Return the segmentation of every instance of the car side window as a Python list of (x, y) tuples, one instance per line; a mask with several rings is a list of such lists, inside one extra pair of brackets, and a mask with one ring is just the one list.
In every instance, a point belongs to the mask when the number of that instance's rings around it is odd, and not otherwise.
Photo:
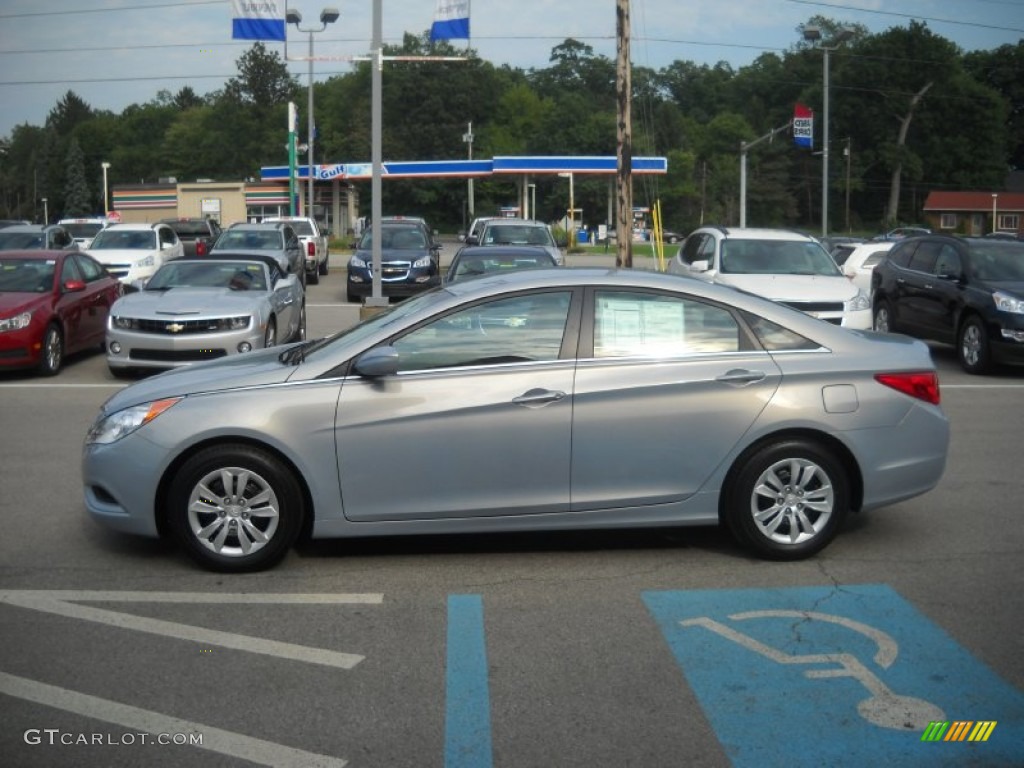
[(406, 372), (429, 369), (556, 360), (560, 352), (571, 300), (571, 291), (558, 291), (526, 294), (477, 304), (445, 316), (412, 331), (391, 343), (400, 355), (399, 372)]
[(636, 356), (642, 357), (679, 356), (740, 351), (740, 328), (734, 316), (724, 308), (691, 299), (659, 294), (621, 291), (597, 291), (595, 299), (594, 335), (594, 357), (599, 358)]
[(948, 244), (943, 244), (938, 255), (935, 266), (935, 274), (939, 276), (943, 276), (951, 278), (957, 278), (962, 274), (960, 256), (954, 247)]
[(161, 245), (166, 244), (172, 245), (177, 241), (177, 237), (173, 230), (168, 227), (158, 227), (159, 240)]
[(74, 258), (66, 258), (64, 262), (61, 278), (62, 284), (70, 280), (83, 281), (83, 276)]
[(93, 260), (83, 254), (78, 254), (71, 259), (80, 270), (86, 282), (92, 282), (101, 278), (105, 275), (103, 267)]
[(710, 235), (704, 235), (703, 240), (698, 251), (696, 258), (698, 260), (704, 260), (708, 262), (708, 266), (713, 269), (718, 267), (715, 261), (715, 257), (716, 241), (714, 237)]
[(918, 246), (910, 260), (908, 268), (912, 270), (926, 273), (933, 274), (941, 244), (934, 242), (922, 242)]
[(680, 249), (680, 258), (683, 263), (690, 264), (699, 258), (697, 255), (703, 242), (705, 241), (706, 235), (700, 234), (696, 234), (687, 238)]
[(890, 252), (887, 260), (891, 263), (902, 268), (909, 268), (910, 260), (917, 248), (918, 242), (916, 239), (905, 243), (900, 243), (893, 247)]

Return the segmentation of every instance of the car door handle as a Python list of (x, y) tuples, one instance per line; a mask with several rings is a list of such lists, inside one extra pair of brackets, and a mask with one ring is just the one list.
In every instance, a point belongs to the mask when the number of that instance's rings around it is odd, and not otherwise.
[(537, 388), (538, 389), (532, 389), (521, 395), (513, 399), (512, 403), (532, 408), (542, 407), (548, 404), (559, 401), (565, 397), (566, 393), (562, 391), (555, 391)]
[(754, 371), (743, 369), (733, 369), (720, 376), (716, 377), (716, 381), (732, 384), (744, 385), (764, 380), (767, 375), (762, 371)]

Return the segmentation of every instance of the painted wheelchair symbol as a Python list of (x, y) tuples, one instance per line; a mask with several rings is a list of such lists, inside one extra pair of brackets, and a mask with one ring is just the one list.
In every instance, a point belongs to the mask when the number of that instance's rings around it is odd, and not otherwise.
[[(932, 722), (946, 720), (945, 714), (940, 708), (925, 700), (894, 693), (855, 656), (845, 653), (789, 655), (708, 617), (700, 617), (679, 622), (683, 626), (700, 626), (778, 663), (788, 665), (821, 664), (838, 664), (839, 668), (806, 670), (806, 678), (819, 679), (853, 677), (871, 693), (870, 697), (859, 702), (857, 708), (862, 718), (877, 726), (894, 729), (922, 730)], [(806, 621), (821, 621), (844, 626), (869, 638), (877, 645), (878, 650), (873, 657), (874, 663), (885, 670), (893, 664), (898, 654), (898, 645), (891, 636), (871, 626), (842, 617), (823, 613), (781, 610), (739, 612), (728, 617), (734, 621), (763, 618), (794, 618)]]

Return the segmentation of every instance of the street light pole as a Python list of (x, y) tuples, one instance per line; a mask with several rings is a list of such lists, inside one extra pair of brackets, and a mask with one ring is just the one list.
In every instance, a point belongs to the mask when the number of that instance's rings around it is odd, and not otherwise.
[(44, 207), (44, 215), (43, 224), (46, 225), (48, 224), (48, 197), (42, 197), (41, 201)]
[[(830, 73), (829, 68), (829, 58), (830, 52), (838, 49), (839, 45), (853, 35), (853, 30), (846, 28), (839, 28), (830, 46), (822, 44), (819, 46), (823, 52), (823, 106), (822, 147), (822, 237), (828, 236), (828, 199), (829, 177), (829, 111), (830, 107), (829, 90)], [(806, 25), (803, 29), (804, 39), (813, 42), (821, 39), (821, 31), (819, 27), (812, 25)]]
[(992, 231), (993, 233), (997, 231), (997, 214), (998, 194), (993, 192), (992, 197), (993, 202), (992, 215)]
[(111, 163), (105, 161), (101, 163), (103, 178), (104, 208), (104, 217), (110, 212), (108, 188), (108, 171), (111, 166)]
[(329, 24), (337, 21), (340, 15), (338, 9), (329, 7), (323, 9), (320, 15), (321, 27), (302, 28), (301, 23), (302, 17), (300, 12), (294, 9), (287, 9), (286, 14), (286, 22), (295, 25), (298, 31), (308, 33), (308, 89), (307, 120), (307, 214), (308, 218), (314, 218), (314, 134), (315, 130), (314, 109), (314, 73), (313, 69), (314, 53), (314, 34), (324, 31)]
[[(473, 177), (469, 176), (467, 180), (468, 188), (468, 216), (471, 222), (474, 217), (475, 208), (474, 199), (474, 184)], [(472, 148), (474, 137), (472, 130), (472, 124), (471, 120), (468, 124), (467, 132), (463, 134), (462, 139), (467, 144), (468, 150), (468, 159), (472, 160), (473, 157)]]

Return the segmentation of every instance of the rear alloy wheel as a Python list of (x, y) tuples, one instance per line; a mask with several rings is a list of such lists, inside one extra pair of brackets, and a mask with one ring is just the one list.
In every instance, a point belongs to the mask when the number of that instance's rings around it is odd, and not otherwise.
[(300, 312), (298, 324), (293, 336), (290, 341), (294, 342), (306, 340), (306, 328), (307, 324), (306, 319), (306, 311), (305, 302), (303, 301), (300, 307)]
[(788, 440), (763, 447), (745, 461), (726, 492), (724, 517), (732, 533), (743, 546), (765, 558), (775, 560), (798, 560), (819, 552), (836, 536), (848, 512), (849, 498), (847, 474), (841, 463), (829, 451), (814, 443), (800, 440)]
[(264, 338), (264, 348), (267, 348), (275, 346), (277, 341), (277, 334), (276, 323), (274, 319), (270, 318), (268, 321)]
[(52, 323), (47, 328), (44, 334), (38, 370), (42, 375), (53, 376), (60, 372), (64, 356), (63, 336), (59, 327)]
[(261, 449), (240, 445), (222, 445), (208, 448), (195, 455), (184, 464), (173, 480), (169, 496), (169, 524), (178, 541), (192, 558), (207, 569), (223, 572), (253, 571), (271, 567), (284, 557), (298, 536), (304, 514), (302, 493), (294, 476), (279, 460)]
[(960, 363), (962, 367), (967, 373), (976, 375), (986, 373), (991, 366), (991, 358), (987, 331), (981, 319), (976, 316), (971, 316), (963, 321), (958, 337), (957, 350)]
[(893, 332), (892, 327), (891, 308), (888, 302), (884, 300), (880, 300), (875, 307), (873, 321), (873, 329), (878, 332), (887, 333)]

